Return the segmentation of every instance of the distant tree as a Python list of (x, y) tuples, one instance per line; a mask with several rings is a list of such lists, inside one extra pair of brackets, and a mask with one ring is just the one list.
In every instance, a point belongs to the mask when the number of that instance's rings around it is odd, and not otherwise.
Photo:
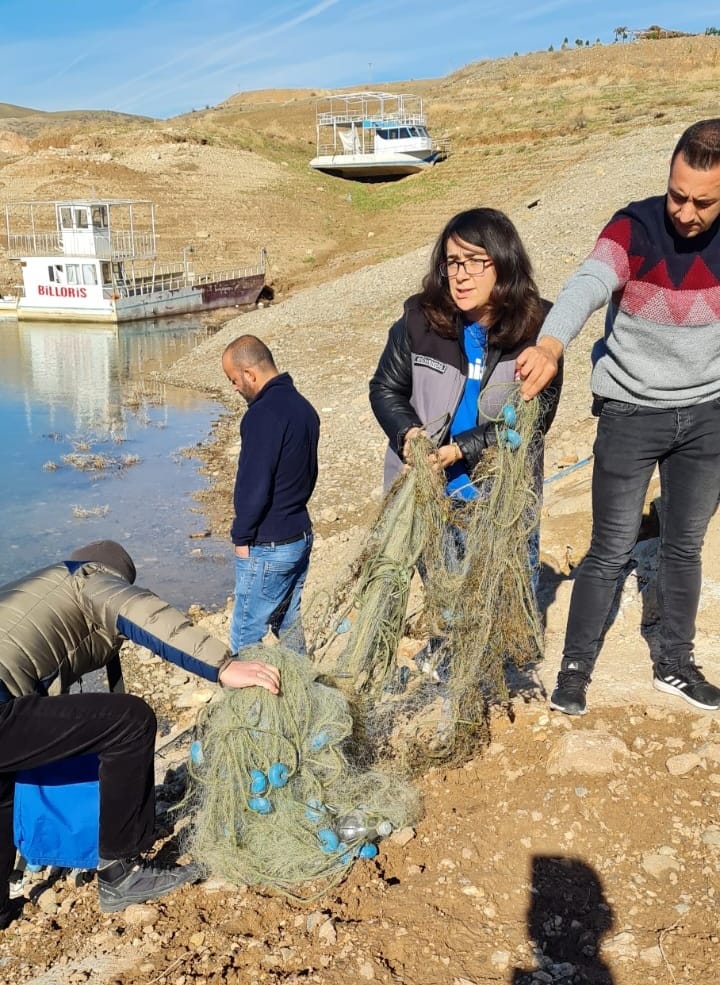
[(706, 36), (720, 36), (720, 28), (716, 27), (708, 27), (704, 32)]
[(613, 31), (616, 41), (621, 40), (626, 40), (628, 36), (628, 28), (625, 26), (619, 26), (621, 27), (616, 27)]
[(590, 46), (590, 41), (588, 40), (585, 41), (585, 45), (586, 47)]
[(577, 38), (575, 40), (575, 46), (578, 47), (583, 47), (584, 43), (583, 39)]
[(547, 50), (549, 51), (547, 52), (554, 52), (554, 46), (551, 44), (550, 44)]
[(567, 37), (565, 37), (561, 45), (561, 50), (565, 50), (568, 48), (569, 42)]
[(595, 40), (594, 44), (597, 45), (601, 45), (602, 43), (600, 38), (598, 36)]

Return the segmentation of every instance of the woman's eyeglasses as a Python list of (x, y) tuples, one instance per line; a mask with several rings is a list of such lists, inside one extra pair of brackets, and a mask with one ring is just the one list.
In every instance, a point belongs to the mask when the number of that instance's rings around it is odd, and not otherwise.
[(485, 271), (487, 267), (493, 265), (493, 260), (489, 258), (483, 258), (471, 257), (464, 260), (451, 260), (440, 262), (439, 269), (441, 276), (451, 278), (456, 277), (461, 267), (467, 276), (475, 276), (482, 275)]

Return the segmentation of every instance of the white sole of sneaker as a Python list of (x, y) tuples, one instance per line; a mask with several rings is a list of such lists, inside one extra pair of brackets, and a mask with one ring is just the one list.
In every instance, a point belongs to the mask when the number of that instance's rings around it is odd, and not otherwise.
[(569, 710), (559, 704), (554, 703), (552, 700), (548, 703), (551, 710), (559, 711), (565, 714), (573, 716), (581, 716), (587, 714), (587, 707), (581, 710)]
[(658, 691), (680, 697), (688, 703), (697, 708), (708, 711), (715, 711), (720, 709), (720, 703), (714, 704), (705, 704), (694, 699), (687, 694), (682, 689), (658, 679), (653, 679), (653, 687)]

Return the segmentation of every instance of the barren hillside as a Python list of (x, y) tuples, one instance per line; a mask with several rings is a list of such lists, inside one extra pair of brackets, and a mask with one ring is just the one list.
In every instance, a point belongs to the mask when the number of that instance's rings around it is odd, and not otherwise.
[[(442, 218), (479, 201), (507, 209), (538, 195), (550, 179), (604, 147), (611, 156), (613, 141), (642, 127), (671, 123), (677, 125), (716, 112), (720, 38), (694, 37), (589, 47), (474, 63), (445, 78), (386, 86), (392, 90), (415, 91), (424, 97), (432, 134), (450, 141), (449, 159), (430, 171), (393, 184), (363, 185), (313, 173), (307, 165), (315, 150), (314, 103), (322, 91), (270, 91), (234, 94), (222, 104), (165, 121), (78, 112), (47, 114), (0, 105), (0, 202), (85, 195), (149, 198), (157, 203), (161, 250), (166, 258), (176, 258), (184, 245), (194, 244), (196, 266), (228, 267), (254, 260), (261, 245), (269, 250), (271, 278), (279, 295), (420, 246), (434, 236)], [(18, 280), (0, 252), (0, 292)]]

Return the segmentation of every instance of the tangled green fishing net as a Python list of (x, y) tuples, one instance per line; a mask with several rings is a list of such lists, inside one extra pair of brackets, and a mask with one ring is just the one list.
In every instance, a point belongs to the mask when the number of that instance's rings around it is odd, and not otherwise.
[[(397, 648), (404, 629), (411, 581), (420, 556), (432, 564), (440, 564), (443, 531), (449, 516), (448, 500), (444, 495), (444, 479), (431, 465), (430, 456), (435, 448), (427, 437), (420, 435), (411, 442), (408, 457), (410, 467), (399, 478), (386, 495), (377, 519), (368, 536), (366, 546), (351, 567), (350, 574), (336, 591), (330, 617), (335, 626), (343, 618), (350, 627), (343, 650), (333, 658), (333, 672), (338, 680), (348, 681), (353, 691), (367, 699), (376, 699), (395, 677)], [(321, 662), (320, 648), (311, 647), (316, 662)]]
[(277, 697), (262, 688), (228, 689), (208, 709), (199, 723), (199, 735), (190, 769), (192, 783), (190, 797), (195, 807), (192, 850), (197, 859), (234, 884), (262, 885), (282, 891), (297, 899), (312, 899), (340, 880), (357, 858), (374, 857), (377, 839), (415, 821), (419, 815), (419, 796), (412, 786), (395, 773), (364, 770), (351, 760), (353, 723), (345, 697), (338, 689), (324, 685), (309, 660), (279, 645), (271, 648), (259, 644), (243, 651), (244, 658), (270, 661), (281, 670), (281, 693)]
[(485, 454), (471, 478), (479, 495), (458, 505), (451, 522), (464, 546), (458, 563), (445, 563), (431, 570), (426, 588), (428, 604), (445, 624), (446, 637), (437, 658), (446, 667), (448, 689), (446, 715), (447, 749), (455, 744), (472, 743), (474, 737), (487, 738), (489, 709), (492, 703), (508, 701), (507, 670), (509, 666), (522, 667), (543, 657), (543, 630), (533, 588), (538, 565), (537, 548), (531, 548), (531, 537), (537, 537), (540, 517), (542, 472), (537, 439), (541, 404), (537, 399), (528, 402), (520, 400), (507, 405), (515, 439), (511, 444), (498, 421), (498, 446)]
[[(451, 500), (445, 495), (444, 479), (434, 474), (427, 441), (415, 440), (411, 449), (413, 467), (390, 493), (375, 529), (386, 536), (374, 535), (362, 562), (358, 584), (379, 586), (374, 593), (359, 591), (353, 600), (356, 610), (353, 639), (338, 659), (338, 668), (351, 668), (358, 682), (376, 681), (385, 687), (373, 690), (374, 703), (361, 709), (366, 732), (377, 743), (402, 726), (405, 738), (412, 737), (414, 722), (418, 726), (410, 755), (414, 767), (422, 766), (426, 750), (432, 760), (462, 758), (473, 746), (488, 739), (490, 707), (509, 698), (505, 672), (510, 664), (520, 667), (541, 657), (543, 649), (542, 627), (533, 591), (534, 559), (530, 547), (531, 536), (538, 531), (542, 475), (538, 434), (541, 400), (521, 401), (517, 392), (493, 422), (498, 446), (488, 448), (471, 478), (478, 495), (468, 500)], [(421, 562), (424, 570), (424, 624), (435, 646), (424, 664), (425, 678), (412, 679), (400, 698), (385, 694), (403, 630), (410, 572)], [(400, 749), (404, 742), (390, 742), (390, 748)], [(387, 562), (392, 544), (392, 566)], [(384, 618), (390, 609), (393, 621)]]

